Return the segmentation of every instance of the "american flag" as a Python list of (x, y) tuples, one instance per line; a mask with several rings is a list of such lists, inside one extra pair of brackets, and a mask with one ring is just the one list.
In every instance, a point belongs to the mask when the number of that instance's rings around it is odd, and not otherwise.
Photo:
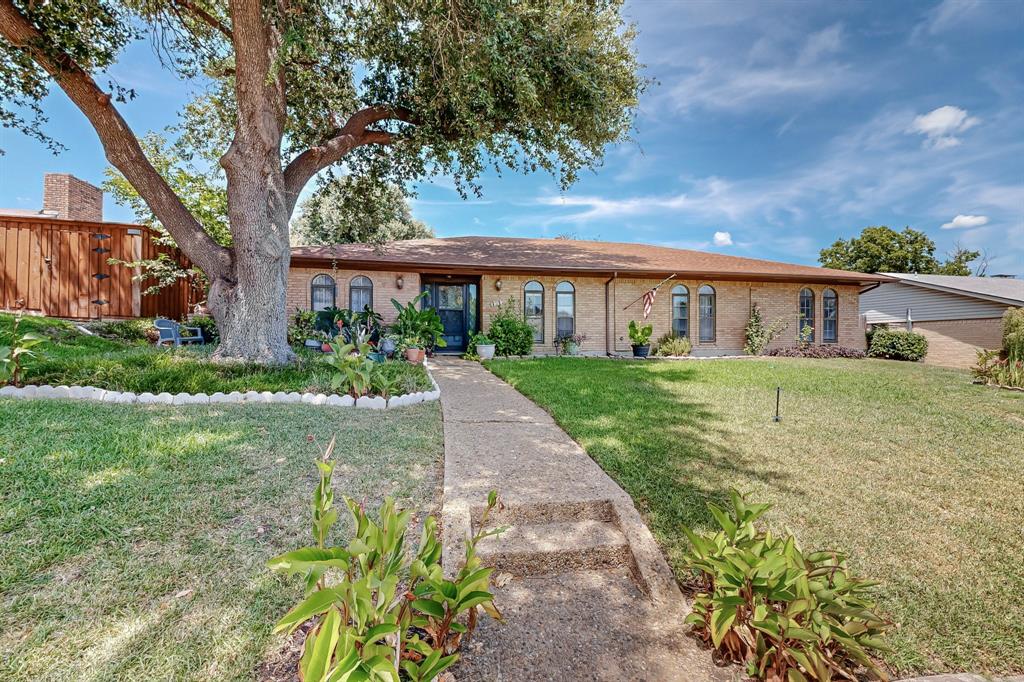
[(656, 294), (658, 288), (652, 288), (643, 295), (643, 319), (647, 319), (652, 309)]

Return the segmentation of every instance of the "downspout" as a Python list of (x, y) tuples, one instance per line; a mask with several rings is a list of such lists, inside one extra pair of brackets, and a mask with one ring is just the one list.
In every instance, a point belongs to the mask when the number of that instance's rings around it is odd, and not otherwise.
[(606, 313), (605, 317), (606, 333), (606, 356), (612, 356), (614, 348), (615, 316), (615, 306), (610, 288), (612, 284), (617, 278), (617, 272), (613, 272), (613, 275), (605, 283), (605, 293)]

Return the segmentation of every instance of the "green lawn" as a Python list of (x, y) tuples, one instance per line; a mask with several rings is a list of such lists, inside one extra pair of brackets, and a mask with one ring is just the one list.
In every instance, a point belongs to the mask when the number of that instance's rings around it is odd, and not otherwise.
[(294, 405), (197, 406), (169, 407), (0, 399), (0, 680), (233, 680), (254, 679), (262, 662), (276, 658), (282, 645), (281, 637), (269, 635), (274, 621), (301, 596), (301, 585), (272, 575), (264, 565), (269, 556), (309, 543), (309, 496), (316, 482), (314, 446), (307, 442), (307, 433), (324, 442), (337, 433), (335, 490), (374, 505), (388, 494), (405, 506), (425, 511), (437, 507), (443, 451), (440, 415), (436, 402), (387, 412), (340, 410)]
[[(26, 382), (39, 385), (89, 385), (110, 390), (155, 393), (257, 391), (286, 391), (334, 393), (330, 383), (332, 369), (322, 362), (322, 353), (300, 350), (294, 363), (284, 367), (269, 367), (253, 364), (214, 364), (208, 359), (215, 346), (193, 346), (176, 349), (167, 347), (157, 348), (144, 342), (131, 343), (85, 335), (68, 322), (46, 318), (24, 317), (21, 331), (33, 331), (46, 337), (48, 342), (35, 348), (40, 357), (26, 363)], [(398, 393), (428, 391), (432, 387), (423, 366), (397, 361), (389, 361), (382, 366), (393, 380)], [(13, 319), (11, 315), (0, 314), (0, 333), (10, 330)]]
[[(882, 582), (878, 595), (881, 608), (899, 623), (887, 661), (899, 673), (962, 670), (1024, 674), (1024, 394), (972, 385), (966, 372), (877, 360), (809, 360), (777, 359), (689, 362), (638, 362), (573, 358), (491, 361), (488, 367), (545, 408), (636, 501), (677, 572), (685, 541), (680, 526), (711, 527), (706, 501), (723, 501), (731, 486), (775, 504), (766, 521), (777, 530), (792, 529), (806, 547), (847, 551), (856, 570)], [(782, 422), (772, 423), (776, 385), (782, 387)]]

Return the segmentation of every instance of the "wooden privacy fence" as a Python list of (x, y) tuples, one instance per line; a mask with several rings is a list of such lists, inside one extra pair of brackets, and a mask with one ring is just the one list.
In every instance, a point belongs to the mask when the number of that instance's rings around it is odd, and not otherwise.
[(112, 258), (125, 261), (154, 258), (161, 252), (169, 253), (182, 264), (188, 263), (178, 251), (154, 245), (148, 228), (136, 225), (102, 222), (89, 222), (29, 217), (0, 216), (0, 308), (14, 310), (23, 300), (26, 311), (54, 317), (81, 319), (146, 317), (161, 316), (180, 320), (191, 308), (194, 289), (183, 279), (153, 295), (142, 295), (152, 282), (134, 280), (135, 269), (107, 262)]

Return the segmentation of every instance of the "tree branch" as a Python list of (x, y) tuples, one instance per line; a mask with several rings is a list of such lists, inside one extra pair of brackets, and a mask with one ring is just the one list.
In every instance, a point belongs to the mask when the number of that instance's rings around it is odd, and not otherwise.
[(145, 155), (135, 135), (111, 102), (111, 96), (100, 89), (90, 74), (80, 67), (69, 55), (42, 49), (49, 41), (9, 0), (0, 0), (0, 35), (25, 52), (48, 73), (89, 121), (97, 133), (109, 162), (120, 171), (146, 202), (186, 255), (212, 279), (230, 275), (232, 258), (230, 251), (215, 242), (183, 204)]
[(328, 139), (320, 145), (307, 149), (294, 158), (284, 170), (289, 210), (293, 210), (299, 194), (312, 177), (321, 170), (339, 161), (356, 148), (368, 144), (378, 144), (385, 145), (393, 143), (394, 137), (393, 133), (367, 128), (372, 124), (387, 120), (395, 120), (413, 124), (417, 122), (413, 112), (403, 107), (392, 107), (384, 105), (373, 105), (355, 112), (340, 129), (334, 131)]
[(210, 26), (220, 32), (230, 41), (233, 39), (232, 30), (210, 13), (190, 0), (172, 0), (174, 6), (179, 7), (183, 9)]

